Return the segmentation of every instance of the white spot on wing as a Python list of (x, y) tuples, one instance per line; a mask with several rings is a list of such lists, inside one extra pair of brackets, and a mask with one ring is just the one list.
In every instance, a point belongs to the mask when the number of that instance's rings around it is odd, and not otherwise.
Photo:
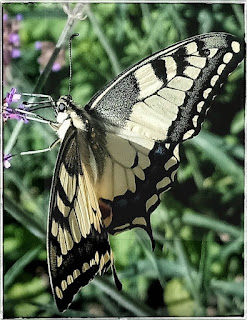
[(195, 128), (198, 126), (198, 122), (199, 116), (197, 115), (195, 115), (192, 120), (193, 124)]
[(65, 291), (67, 288), (67, 282), (64, 280), (62, 280), (61, 285), (62, 290)]
[(114, 163), (114, 196), (123, 195), (127, 190), (128, 189), (127, 186), (126, 176), (125, 169), (117, 163)]
[(219, 75), (214, 75), (211, 80), (210, 83), (211, 86), (213, 87), (216, 83), (219, 78)]
[(167, 172), (169, 169), (170, 168), (175, 165), (176, 165), (178, 161), (177, 161), (176, 157), (172, 156), (165, 164), (164, 167)]
[(63, 294), (61, 290), (57, 285), (55, 288), (55, 290), (56, 294), (59, 299), (63, 299)]
[(194, 41), (186, 45), (185, 44), (186, 51), (187, 49), (187, 54), (194, 54), (198, 49), (197, 45), (195, 41)]
[(65, 239), (62, 227), (60, 225), (58, 229), (58, 234), (57, 239), (60, 245), (61, 251), (63, 255), (66, 255), (67, 253), (67, 248), (66, 246)]
[(209, 49), (210, 55), (209, 53), (208, 58), (213, 58), (218, 51), (218, 49), (216, 48), (212, 48), (214, 49)]
[(198, 113), (200, 113), (205, 103), (204, 101), (200, 101), (197, 105), (197, 109)]
[(173, 154), (176, 158), (178, 162), (180, 160), (179, 149), (179, 144), (174, 148), (173, 153)]
[(64, 235), (67, 248), (68, 251), (72, 249), (73, 245), (73, 241), (69, 232), (67, 231), (69, 230), (64, 229)]
[(62, 258), (62, 254), (61, 256), (57, 256), (57, 267), (60, 267), (62, 264), (63, 259)]
[(136, 167), (132, 169), (134, 173), (139, 179), (143, 181), (145, 178), (145, 176), (143, 171), (140, 167)]
[[(166, 123), (170, 123), (170, 120), (175, 118), (176, 117), (178, 110), (178, 106), (175, 104), (168, 101), (162, 97), (158, 96), (159, 95), (155, 95), (145, 99), (145, 103), (158, 113), (156, 116), (156, 117), (160, 117), (162, 122), (165, 124)], [(153, 119), (150, 119), (150, 123), (152, 120)]]
[(68, 199), (71, 203), (75, 195), (76, 187), (76, 175), (70, 176), (67, 174), (68, 178), (66, 179), (68, 180), (67, 187), (68, 188), (64, 189), (68, 198)]
[(79, 243), (81, 239), (81, 235), (79, 227), (74, 210), (72, 210), (69, 217), (69, 223), (71, 231), (72, 236), (75, 242), (78, 243)]
[(177, 65), (175, 61), (171, 56), (168, 56), (161, 59), (165, 61), (166, 69), (167, 82), (168, 81), (169, 81), (176, 76), (177, 72)]
[(191, 89), (191, 88), (193, 84), (193, 80), (191, 79), (180, 76), (177, 76), (168, 83), (168, 87), (183, 91), (187, 91), (187, 90)]
[(218, 75), (221, 75), (223, 71), (226, 66), (225, 64), (221, 64), (218, 68), (217, 71)]
[[(183, 104), (186, 96), (185, 92), (172, 89), (173, 88), (165, 88), (158, 91), (158, 94), (164, 98), (168, 101), (172, 103), (172, 108), (174, 104), (178, 106), (179, 106)], [(200, 71), (199, 68), (198, 70)]]
[(144, 217), (136, 217), (132, 222), (132, 224), (137, 225), (142, 225), (147, 226), (147, 225), (146, 221)]
[(51, 232), (54, 237), (57, 237), (58, 231), (58, 224), (53, 218), (52, 221)]
[(192, 79), (196, 79), (201, 71), (200, 69), (192, 66), (187, 66), (184, 71), (183, 74), (184, 72), (184, 76), (185, 75)]
[(128, 140), (122, 139), (112, 134), (107, 134), (107, 149), (110, 154), (112, 159), (119, 163), (123, 166), (127, 168), (130, 168), (133, 164), (133, 163), (136, 153), (135, 149), (131, 146)]
[(139, 87), (140, 92), (139, 95), (139, 99), (142, 99), (153, 94), (154, 93), (163, 85), (163, 82), (156, 76), (151, 64), (149, 63), (136, 70), (134, 74), (137, 80)]
[(149, 157), (142, 154), (143, 153), (138, 152), (138, 165), (143, 169), (148, 168), (146, 167), (150, 166), (150, 161)]
[(232, 49), (234, 53), (238, 53), (240, 50), (240, 43), (236, 41), (233, 41), (231, 44)]
[[(130, 117), (130, 120), (133, 124), (133, 131), (139, 131), (141, 127), (142, 136), (143, 135), (154, 140), (162, 140), (165, 138), (167, 130), (170, 125), (170, 120), (162, 116), (162, 108), (165, 102), (165, 99), (160, 98), (155, 95), (145, 100), (146, 103), (140, 102), (136, 103), (133, 107), (133, 110)], [(163, 100), (163, 104), (159, 105), (160, 100)], [(134, 124), (138, 124), (137, 126)], [(157, 109), (160, 108), (160, 110)]]
[(234, 55), (230, 52), (229, 52), (225, 54), (223, 58), (223, 62), (226, 64), (229, 63), (233, 56)]
[(212, 90), (212, 88), (207, 88), (207, 89), (203, 91), (203, 95), (204, 99), (207, 99)]
[(134, 193), (136, 190), (135, 177), (133, 172), (132, 169), (126, 169), (126, 175), (127, 179), (128, 187), (129, 190)]
[(158, 194), (153, 194), (155, 195), (151, 195), (153, 196), (149, 198), (146, 203), (146, 210), (147, 212), (150, 208), (151, 207), (156, 204), (159, 199), (157, 195)]
[(201, 69), (205, 67), (206, 63), (206, 58), (204, 57), (190, 56), (186, 59), (189, 63), (189, 64), (195, 67), (197, 67)]
[(192, 128), (191, 130), (188, 131), (184, 134), (183, 139), (184, 140), (186, 140), (192, 137), (195, 132)]
[(158, 190), (165, 187), (171, 183), (171, 181), (169, 177), (166, 177), (164, 178), (156, 184), (156, 189)]
[(56, 198), (57, 206), (60, 212), (61, 212), (64, 217), (67, 217), (70, 211), (70, 207), (65, 206), (65, 205), (60, 197), (58, 190), (57, 192), (57, 196)]
[(98, 187), (97, 194), (101, 197), (105, 199), (113, 200), (114, 196), (113, 195), (113, 164), (111, 158), (107, 156), (105, 159), (105, 162), (104, 173), (100, 180), (98, 184)]

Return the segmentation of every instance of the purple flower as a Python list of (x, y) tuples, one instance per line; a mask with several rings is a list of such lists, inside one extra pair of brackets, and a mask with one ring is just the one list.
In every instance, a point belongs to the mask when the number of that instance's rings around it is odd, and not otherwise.
[(16, 16), (16, 20), (19, 21), (21, 21), (23, 19), (23, 15), (21, 14), (17, 14)]
[(19, 46), (20, 44), (20, 38), (18, 34), (16, 33), (10, 33), (9, 36), (9, 42), (16, 46)]
[(12, 160), (12, 155), (10, 154), (6, 154), (8, 155), (3, 155), (3, 164), (5, 169), (6, 169), (10, 168), (11, 164), (10, 163), (11, 158)]
[[(35, 46), (38, 50), (39, 49), (41, 48), (41, 52), (39, 57), (37, 60), (40, 66), (40, 70), (43, 71), (53, 53), (54, 50), (56, 46), (55, 45), (55, 44), (49, 41), (43, 41), (40, 43), (36, 43)], [(61, 70), (65, 63), (65, 50), (63, 49), (59, 52), (58, 56), (53, 65), (52, 70), (53, 71), (55, 72)]]
[[(29, 121), (26, 116), (25, 114), (20, 113), (19, 116), (20, 118), (17, 120), (22, 120), (26, 125)], [(20, 104), (18, 108), (19, 110), (23, 110), (25, 111), (29, 110), (29, 107), (27, 107), (22, 104), (21, 105)]]
[(10, 107), (11, 104), (16, 102), (21, 99), (21, 94), (18, 94), (16, 88), (12, 88), (9, 94), (8, 92), (4, 100), (2, 115), (5, 122), (9, 119), (21, 120), (25, 123), (28, 123), (29, 121), (27, 118), (26, 114), (21, 112), (20, 110), (28, 111), (28, 107), (21, 105), (16, 109)]
[(60, 70), (61, 70), (61, 65), (57, 62), (55, 62), (52, 67), (52, 71), (56, 72)]
[(19, 32), (21, 25), (20, 19), (21, 20), (22, 19), (22, 15), (21, 14), (17, 14), (15, 18), (13, 18), (9, 17), (7, 12), (4, 11), (3, 14), (2, 28), (3, 30), (2, 38), (3, 42), (3, 50), (2, 54), (3, 58), (3, 66), (4, 64), (3, 73), (3, 83), (7, 85), (7, 84), (11, 83), (12, 79), (11, 72), (11, 63), (13, 59), (21, 57)]
[(42, 46), (42, 42), (40, 41), (36, 41), (35, 44), (35, 49), (37, 50), (41, 50)]
[(5, 101), (9, 106), (12, 103), (17, 102), (19, 99), (20, 101), (21, 95), (22, 94), (18, 94), (16, 88), (12, 88), (9, 94), (8, 92), (5, 99)]
[(13, 48), (12, 53), (11, 54), (12, 58), (17, 58), (21, 56), (21, 53), (19, 49)]
[[(29, 121), (26, 116), (26, 114), (23, 114), (18, 110), (12, 108), (6, 107), (4, 105), (2, 113), (4, 121), (5, 122), (9, 119), (14, 119), (18, 121), (22, 120), (24, 123), (28, 123)], [(25, 108), (21, 106), (18, 108), (21, 109), (25, 110)]]

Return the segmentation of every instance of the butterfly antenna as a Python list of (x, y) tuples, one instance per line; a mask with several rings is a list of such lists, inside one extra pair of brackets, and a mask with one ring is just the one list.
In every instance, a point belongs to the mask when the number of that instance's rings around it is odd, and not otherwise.
[(71, 35), (69, 41), (69, 93), (68, 95), (70, 96), (71, 87), (72, 75), (72, 40), (75, 36), (79, 36), (79, 33), (75, 33)]

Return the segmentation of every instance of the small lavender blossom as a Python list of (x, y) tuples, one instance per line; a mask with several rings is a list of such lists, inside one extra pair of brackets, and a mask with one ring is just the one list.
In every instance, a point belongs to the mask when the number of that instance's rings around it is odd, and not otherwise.
[(20, 57), (21, 56), (20, 45), (20, 40), (19, 33), (18, 35), (21, 25), (22, 15), (20, 14), (16, 15), (16, 17), (12, 18), (8, 16), (7, 12), (3, 11), (3, 21), (2, 25), (3, 33), (2, 37), (3, 47), (3, 82), (5, 85), (11, 82), (11, 72), (12, 68), (11, 64), (12, 60)]
[(21, 56), (21, 51), (18, 49), (14, 48), (12, 51), (11, 55), (13, 59), (17, 58)]
[(28, 109), (29, 108), (23, 105), (22, 104), (18, 106), (18, 110), (14, 108), (10, 107), (11, 104), (16, 102), (21, 99), (21, 94), (18, 94), (16, 88), (12, 88), (9, 94), (8, 92), (4, 100), (2, 115), (5, 123), (8, 119), (14, 119), (18, 121), (22, 120), (24, 123), (28, 123), (29, 121), (27, 118), (26, 114), (20, 112), (19, 110), (22, 110), (27, 111)]
[(35, 49), (37, 50), (41, 50), (42, 46), (42, 42), (40, 41), (36, 41), (35, 44)]
[(9, 106), (10, 104), (18, 101), (19, 99), (20, 101), (21, 96), (22, 95), (17, 93), (17, 89), (16, 88), (12, 88), (9, 94), (8, 92), (5, 99), (6, 104), (7, 102)]
[(17, 14), (16, 16), (16, 20), (19, 21), (21, 21), (23, 19), (23, 15), (21, 14)]
[(10, 168), (11, 164), (10, 163), (11, 158), (12, 160), (12, 155), (10, 154), (6, 154), (8, 155), (3, 155), (3, 165), (5, 169), (6, 169)]
[[(37, 60), (40, 66), (40, 71), (42, 72), (49, 61), (50, 57), (51, 57), (53, 52), (55, 49), (55, 44), (49, 41), (44, 41), (40, 42), (36, 42), (35, 45), (36, 50), (40, 50), (41, 52), (39, 57)], [(52, 70), (54, 72), (61, 70), (65, 63), (65, 50), (63, 49), (59, 52), (58, 56), (53, 65)]]
[(16, 46), (19, 46), (20, 44), (20, 38), (18, 34), (16, 33), (12, 33), (10, 34), (9, 35), (9, 42)]
[(61, 70), (61, 65), (57, 62), (55, 62), (52, 67), (52, 71), (56, 72), (60, 70)]

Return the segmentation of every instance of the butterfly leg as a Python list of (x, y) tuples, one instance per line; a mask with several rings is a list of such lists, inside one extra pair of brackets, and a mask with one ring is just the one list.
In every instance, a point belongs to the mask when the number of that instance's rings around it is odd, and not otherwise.
[(45, 152), (50, 151), (62, 140), (58, 138), (59, 139), (56, 139), (48, 148), (37, 150), (33, 150), (19, 153), (21, 154), (19, 155), (23, 155), (32, 154), (41, 153)]

